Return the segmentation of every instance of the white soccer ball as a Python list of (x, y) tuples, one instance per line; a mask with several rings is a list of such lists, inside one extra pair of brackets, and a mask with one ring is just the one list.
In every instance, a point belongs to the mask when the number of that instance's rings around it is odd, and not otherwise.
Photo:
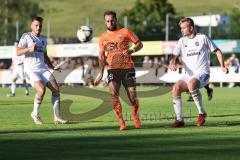
[(90, 41), (93, 37), (93, 29), (91, 27), (87, 26), (82, 26), (78, 29), (77, 34), (77, 36), (81, 43), (82, 42), (86, 42)]

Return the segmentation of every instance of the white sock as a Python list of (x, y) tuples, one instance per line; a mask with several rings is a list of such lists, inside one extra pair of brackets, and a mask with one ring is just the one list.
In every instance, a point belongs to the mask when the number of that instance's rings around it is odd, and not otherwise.
[(181, 96), (177, 96), (175, 97), (174, 95), (173, 100), (173, 104), (176, 115), (176, 120), (182, 121), (183, 120), (182, 116), (183, 118), (182, 111), (182, 101)]
[(25, 94), (28, 94), (29, 92), (29, 88), (28, 84), (25, 84)]
[(195, 89), (197, 90), (191, 91), (191, 94), (196, 105), (198, 110), (199, 114), (204, 114), (205, 113), (202, 102), (202, 97), (201, 93), (199, 89)]
[(16, 83), (13, 82), (11, 85), (11, 93), (14, 94), (15, 94), (16, 88)]
[(38, 115), (40, 106), (42, 102), (43, 98), (44, 97), (40, 97), (37, 95), (35, 95), (34, 102), (34, 106), (33, 113), (34, 115)]
[(58, 93), (52, 93), (52, 102), (54, 114), (55, 119), (56, 118), (60, 118), (60, 94)]

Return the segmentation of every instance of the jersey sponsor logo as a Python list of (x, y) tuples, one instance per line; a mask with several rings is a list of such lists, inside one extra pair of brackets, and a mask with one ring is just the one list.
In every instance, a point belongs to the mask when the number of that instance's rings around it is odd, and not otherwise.
[(118, 36), (117, 34), (117, 37), (119, 40), (123, 39), (123, 35), (119, 34)]
[(187, 53), (187, 56), (191, 56), (200, 55), (200, 52), (190, 52), (192, 53)]
[(105, 50), (108, 52), (113, 52), (117, 50), (117, 42), (107, 42), (105, 45)]

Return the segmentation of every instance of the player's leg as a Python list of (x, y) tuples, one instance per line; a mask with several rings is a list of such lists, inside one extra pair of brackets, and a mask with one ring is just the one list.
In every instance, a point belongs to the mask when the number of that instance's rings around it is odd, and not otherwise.
[(16, 69), (13, 69), (11, 77), (12, 81), (11, 86), (11, 93), (6, 95), (9, 97), (14, 97), (16, 92), (16, 81), (18, 77)]
[(39, 114), (39, 111), (41, 104), (42, 103), (46, 88), (44, 83), (40, 80), (36, 80), (38, 81), (34, 81), (34, 85), (33, 85), (36, 90), (36, 93), (34, 99), (34, 106), (32, 114), (31, 112), (31, 117), (32, 117), (35, 123), (36, 124), (41, 125), (42, 123), (42, 121)]
[(23, 79), (23, 84), (25, 88), (25, 95), (28, 96), (29, 96), (29, 87), (25, 79)]
[(208, 100), (210, 101), (212, 99), (213, 95), (213, 89), (209, 87), (209, 83), (205, 86), (203, 87), (207, 90)]
[(126, 72), (124, 75), (123, 84), (127, 93), (127, 95), (131, 105), (133, 120), (134, 120), (135, 128), (141, 128), (141, 125), (138, 112), (139, 108), (139, 102), (137, 97), (136, 86), (135, 70), (133, 69), (131, 69), (127, 71)]
[(141, 124), (140, 122), (138, 110), (139, 110), (139, 102), (137, 97), (136, 88), (137, 87), (125, 87), (128, 97), (129, 100), (131, 105), (133, 120), (134, 120), (135, 128), (141, 128)]
[(209, 79), (209, 75), (207, 74), (201, 74), (203, 75), (196, 76), (191, 79), (188, 84), (188, 86), (189, 90), (193, 97), (195, 103), (197, 107), (199, 113), (197, 125), (200, 126), (202, 126), (205, 122), (206, 113), (203, 106), (202, 100), (202, 96), (200, 91), (200, 87), (201, 87), (207, 84)]
[(51, 100), (52, 102), (54, 114), (54, 121), (56, 124), (61, 123), (59, 124), (64, 124), (68, 122), (69, 121), (65, 120), (61, 117), (60, 110), (60, 93), (58, 83), (57, 84), (56, 80), (52, 74), (48, 71), (47, 71), (43, 73), (42, 76), (48, 88), (51, 90), (52, 94)]
[(120, 131), (122, 131), (126, 129), (126, 125), (124, 120), (123, 118), (122, 111), (122, 107), (121, 103), (119, 99), (119, 93), (121, 85), (121, 82), (122, 74), (121, 70), (110, 70), (112, 69), (108, 70), (107, 80), (109, 87), (109, 89), (112, 101), (114, 112), (119, 121), (120, 125)]
[(16, 94), (16, 78), (14, 79), (12, 79), (11, 88), (11, 93), (6, 95), (9, 97), (14, 97)]
[(181, 96), (182, 92), (187, 92), (188, 90), (188, 89), (187, 85), (186, 80), (182, 79), (183, 80), (179, 80), (173, 87), (172, 93), (173, 99), (173, 105), (176, 116), (176, 120), (172, 125), (172, 127), (180, 127), (184, 126), (184, 123), (182, 109), (182, 101)]
[(111, 81), (110, 83), (109, 81), (109, 88), (112, 101), (113, 106), (114, 108), (114, 112), (118, 119), (120, 124), (120, 129), (121, 131), (126, 129), (125, 121), (124, 121), (122, 113), (122, 107), (119, 97), (119, 92), (121, 85), (121, 84), (115, 81)]
[(23, 84), (25, 88), (25, 95), (28, 96), (29, 94), (29, 87), (26, 81), (26, 80), (24, 72), (23, 65), (19, 70), (19, 77), (23, 82)]
[(36, 125), (37, 124), (42, 124), (42, 121), (39, 114), (39, 111), (41, 104), (42, 103), (46, 88), (44, 83), (41, 79), (40, 74), (39, 72), (34, 72), (30, 70), (28, 70), (25, 72), (26, 78), (30, 81), (31, 85), (35, 88), (36, 92), (34, 99), (34, 103), (33, 112), (31, 113), (31, 117), (32, 117)]
[(202, 96), (200, 90), (200, 83), (198, 79), (197, 78), (193, 78), (189, 81), (188, 86), (189, 90), (197, 107), (198, 109), (199, 114), (201, 114), (205, 113), (202, 102)]

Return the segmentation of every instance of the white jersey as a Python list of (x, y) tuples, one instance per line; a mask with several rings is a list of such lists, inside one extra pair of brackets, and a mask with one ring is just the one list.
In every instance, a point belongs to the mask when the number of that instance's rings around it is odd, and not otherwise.
[(26, 48), (32, 45), (34, 44), (32, 43), (36, 43), (37, 49), (37, 50), (33, 52), (29, 52), (24, 55), (24, 71), (26, 68), (26, 70), (30, 69), (30, 70), (38, 72), (39, 71), (46, 68), (44, 60), (44, 55), (46, 51), (47, 42), (45, 37), (43, 36), (38, 36), (40, 37), (35, 36), (30, 32), (26, 33), (24, 33), (21, 38), (18, 45), (19, 48)]
[(195, 74), (202, 73), (208, 74), (210, 73), (209, 60), (209, 52), (213, 52), (217, 47), (216, 46), (206, 35), (197, 33), (195, 37), (191, 39), (187, 37), (184, 37), (180, 38), (174, 51), (173, 54), (177, 56), (181, 54), (182, 55), (182, 59), (185, 70), (188, 75), (191, 76)]

